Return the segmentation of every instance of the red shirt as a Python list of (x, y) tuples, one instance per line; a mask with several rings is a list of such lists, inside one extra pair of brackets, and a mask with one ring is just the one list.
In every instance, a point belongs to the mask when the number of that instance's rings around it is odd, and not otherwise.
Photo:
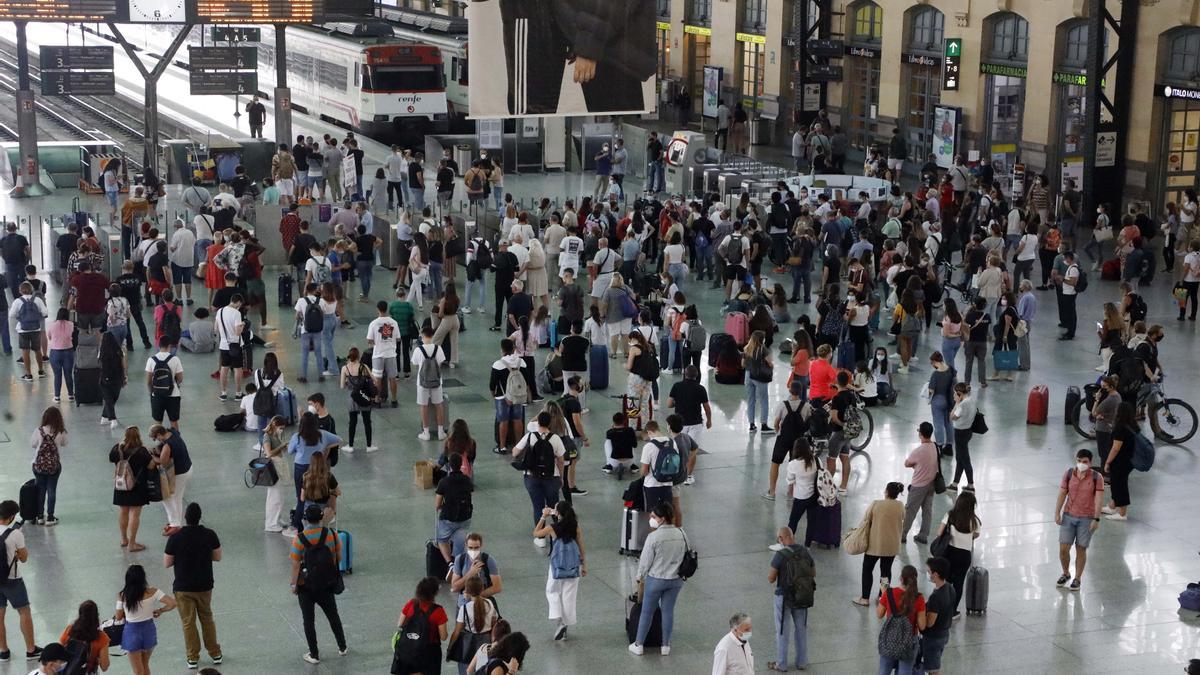
[[(430, 608), (433, 608), (429, 618), (430, 623), (434, 629), (430, 633), (431, 641), (436, 644), (441, 644), (439, 633), (436, 628), (448, 623), (448, 618), (442, 606), (433, 603), (421, 602), (420, 604), (420, 608), (422, 612), (430, 612)], [(402, 609), (402, 616), (406, 617), (411, 617), (414, 613), (414, 604), (417, 600), (413, 599), (408, 602)]]
[(76, 273), (71, 280), (71, 286), (76, 290), (76, 311), (85, 314), (98, 314), (104, 311), (109, 280), (105, 275), (94, 271)]
[(282, 243), (285, 252), (292, 247), (295, 239), (299, 235), (301, 221), (298, 214), (294, 212), (288, 212), (282, 218), (279, 225), (279, 230), (281, 235)]
[(811, 361), (809, 368), (810, 387), (809, 394), (809, 399), (832, 399), (835, 393), (834, 385), (836, 381), (836, 369), (825, 359), (817, 358)]
[[(919, 592), (908, 617), (912, 624), (913, 632), (917, 632), (917, 620), (918, 614), (924, 613), (926, 608), (925, 600)], [(903, 588), (892, 587), (889, 590), (892, 596), (894, 606), (899, 610), (901, 606), (901, 602), (903, 594)], [(881, 596), (879, 600), (879, 604), (885, 607), (885, 616), (891, 615), (891, 610), (885, 598)]]

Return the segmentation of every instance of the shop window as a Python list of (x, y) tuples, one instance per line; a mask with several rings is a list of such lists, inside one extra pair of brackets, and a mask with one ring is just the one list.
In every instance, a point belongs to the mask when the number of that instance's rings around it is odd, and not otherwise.
[(915, 12), (912, 17), (909, 39), (909, 46), (910, 50), (941, 53), (944, 33), (944, 13), (932, 7), (926, 7)]
[(867, 2), (856, 7), (853, 11), (853, 41), (858, 42), (879, 42), (882, 36), (883, 16), (882, 9), (876, 4), (872, 2)]
[(742, 97), (744, 105), (752, 109), (757, 107), (759, 98), (763, 95), (764, 73), (763, 57), (764, 51), (764, 45), (751, 42), (742, 42)]
[(743, 27), (757, 33), (761, 33), (765, 31), (766, 19), (766, 10), (767, 0), (744, 0)]
[(1182, 32), (1171, 40), (1169, 48), (1169, 56), (1165, 76), (1171, 80), (1191, 82), (1200, 80), (1200, 30), (1188, 30)]
[(992, 59), (1004, 61), (1026, 62), (1027, 58), (1028, 42), (1028, 22), (1018, 15), (1009, 13), (992, 19), (991, 44), (988, 52)]

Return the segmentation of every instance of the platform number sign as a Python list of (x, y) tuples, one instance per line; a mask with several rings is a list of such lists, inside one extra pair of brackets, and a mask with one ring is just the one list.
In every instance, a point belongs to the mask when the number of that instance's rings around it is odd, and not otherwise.
[(947, 38), (944, 43), (943, 73), (942, 90), (957, 91), (959, 87), (960, 67), (962, 47), (962, 38)]

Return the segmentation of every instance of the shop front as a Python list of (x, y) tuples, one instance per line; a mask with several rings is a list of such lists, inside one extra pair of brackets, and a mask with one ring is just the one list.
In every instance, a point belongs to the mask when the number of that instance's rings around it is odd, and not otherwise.
[(931, 153), (933, 146), (934, 111), (940, 101), (944, 14), (935, 8), (924, 6), (909, 11), (906, 50), (901, 56), (906, 92), (906, 106), (901, 112), (904, 116), (910, 159), (920, 162)]
[(1019, 158), (1026, 90), (1028, 39), (1028, 24), (1024, 18), (1012, 13), (1001, 13), (986, 19), (984, 57), (979, 67), (984, 79), (986, 121), (984, 146), (992, 163), (996, 178), (1005, 192), (1010, 192), (1012, 171)]
[(1200, 87), (1195, 74), (1200, 71), (1200, 28), (1182, 28), (1165, 35), (1166, 49), (1155, 86), (1156, 105), (1161, 111), (1161, 146), (1158, 153), (1157, 192), (1161, 196), (1160, 207), (1167, 202), (1181, 203), (1186, 189), (1195, 189), (1200, 181)]
[(845, 50), (845, 78), (843, 87), (845, 102), (844, 129), (852, 146), (864, 149), (881, 137), (881, 130), (877, 121), (879, 101), (880, 69), (880, 47), (883, 30), (883, 9), (871, 1), (853, 6), (848, 14), (851, 18), (850, 38)]

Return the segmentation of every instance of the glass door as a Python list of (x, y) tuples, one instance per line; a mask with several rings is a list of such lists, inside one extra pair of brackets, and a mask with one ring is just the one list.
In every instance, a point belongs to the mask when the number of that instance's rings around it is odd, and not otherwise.
[(1183, 190), (1190, 188), (1195, 188), (1200, 177), (1198, 158), (1200, 151), (1200, 102), (1181, 99), (1174, 99), (1168, 103), (1166, 139), (1164, 174), (1166, 178), (1163, 193), (1163, 204), (1170, 201), (1180, 204), (1183, 200)]
[(907, 130), (910, 160), (919, 166), (931, 152), (932, 142), (933, 111), (940, 99), (940, 70), (926, 66), (909, 65), (908, 91)]

